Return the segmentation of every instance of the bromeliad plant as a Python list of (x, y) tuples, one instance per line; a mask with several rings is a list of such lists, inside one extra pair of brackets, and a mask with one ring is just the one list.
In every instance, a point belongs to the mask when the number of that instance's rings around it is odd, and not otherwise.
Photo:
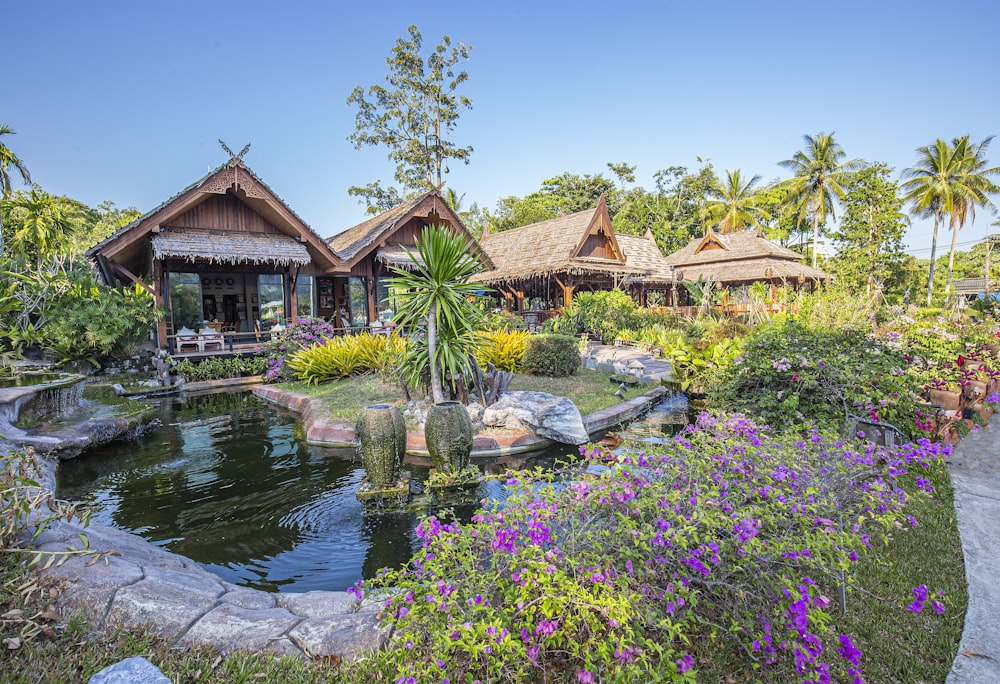
[[(829, 625), (837, 583), (851, 583), (851, 566), (906, 518), (904, 485), (921, 495), (931, 493), (919, 470), (937, 464), (948, 448), (925, 441), (889, 449), (848, 444), (814, 431), (803, 437), (773, 435), (740, 415), (721, 420), (702, 413), (696, 424), (654, 453), (630, 449), (617, 456), (595, 448), (586, 455), (605, 466), (603, 475), (548, 485), (509, 479), (510, 495), (501, 507), (480, 511), (466, 527), (428, 517), (416, 531), (424, 545), (406, 569), (383, 572), (373, 586), (391, 589), (385, 615), (394, 628), (392, 647), (381, 656), (396, 664), (398, 682), (455, 681), (694, 682), (693, 641), (734, 640), (766, 681), (823, 681), (861, 678), (862, 655), (847, 634), (836, 634)], [(933, 608), (944, 610), (936, 595)]]

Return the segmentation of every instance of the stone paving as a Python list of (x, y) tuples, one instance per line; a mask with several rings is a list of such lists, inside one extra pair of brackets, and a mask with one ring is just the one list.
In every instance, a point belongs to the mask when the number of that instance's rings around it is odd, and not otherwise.
[(320, 591), (301, 593), (271, 593), (235, 586), (208, 572), (187, 558), (162, 550), (133, 535), (95, 524), (85, 529), (74, 523), (58, 522), (41, 534), (36, 543), (42, 551), (62, 551), (83, 546), (77, 534), (85, 532), (91, 549), (115, 552), (94, 562), (93, 556), (72, 556), (64, 564), (51, 566), (44, 574), (63, 581), (65, 587), (54, 606), (66, 617), (81, 610), (92, 629), (108, 629), (120, 626), (142, 627), (179, 646), (213, 645), (224, 651), (242, 649), (308, 658), (333, 656), (352, 660), (366, 652), (383, 647), (390, 635), (377, 618), (383, 602), (374, 597), (360, 600), (348, 592)]
[[(635, 375), (641, 384), (657, 384), (662, 380), (671, 380), (673, 376), (672, 364), (666, 360), (653, 358), (646, 352), (634, 347), (605, 345), (601, 344), (591, 343), (583, 356), (584, 367), (622, 375)], [(630, 373), (630, 365), (636, 362), (642, 365), (642, 369), (635, 369), (639, 373)]]
[(946, 684), (973, 684), (1000, 683), (1000, 414), (993, 414), (987, 430), (979, 430), (962, 439), (949, 460), (949, 469), (954, 490), (955, 505), (968, 585), (968, 607), (958, 651)]

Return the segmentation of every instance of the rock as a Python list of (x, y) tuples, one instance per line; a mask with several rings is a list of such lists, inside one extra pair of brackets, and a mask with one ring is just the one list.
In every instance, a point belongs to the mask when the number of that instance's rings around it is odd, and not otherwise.
[(115, 392), (116, 396), (122, 396), (125, 394), (125, 390), (123, 386), (118, 383), (111, 385)]
[(170, 680), (154, 665), (146, 659), (140, 656), (135, 656), (109, 666), (96, 673), (88, 680), (88, 684), (171, 684)]
[(541, 392), (519, 391), (506, 392), (495, 404), (483, 410), (482, 419), (485, 426), (512, 429), (530, 429), (540, 436), (562, 443), (578, 445), (589, 441), (589, 435), (584, 426), (580, 412), (570, 399)]

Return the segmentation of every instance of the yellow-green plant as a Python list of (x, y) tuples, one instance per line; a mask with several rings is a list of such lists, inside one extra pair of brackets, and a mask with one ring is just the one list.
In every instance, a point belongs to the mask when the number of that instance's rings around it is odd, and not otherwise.
[(484, 332), (477, 332), (476, 337), (478, 344), (475, 350), (475, 357), (479, 365), (484, 367), (491, 363), (499, 370), (508, 371), (516, 371), (520, 369), (522, 363), (529, 334), (526, 330), (510, 330), (505, 328), (501, 330)]

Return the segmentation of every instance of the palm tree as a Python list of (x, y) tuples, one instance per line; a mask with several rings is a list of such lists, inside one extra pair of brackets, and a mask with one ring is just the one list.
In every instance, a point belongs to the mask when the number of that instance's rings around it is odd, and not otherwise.
[(761, 219), (770, 220), (770, 214), (759, 206), (760, 196), (754, 187), (760, 180), (760, 175), (755, 175), (748, 180), (742, 176), (740, 169), (726, 172), (727, 177), (725, 182), (718, 178), (708, 192), (711, 198), (707, 206), (710, 215), (718, 224), (720, 232), (726, 233), (740, 231), (752, 226), (762, 228)]
[[(11, 167), (17, 170), (25, 184), (30, 184), (30, 175), (22, 160), (0, 140), (0, 199), (5, 200), (9, 199), (12, 190), (10, 171)], [(8, 124), (0, 124), (0, 135), (14, 135), (15, 131)], [(0, 220), (0, 257), (3, 253), (4, 243), (2, 220)]]
[(933, 285), (938, 231), (943, 214), (951, 216), (956, 206), (957, 195), (961, 193), (959, 180), (963, 163), (953, 146), (940, 138), (932, 145), (917, 148), (918, 160), (915, 166), (902, 171), (904, 200), (910, 204), (913, 212), (922, 217), (934, 216), (927, 298), (927, 306), (931, 305), (933, 293)]
[(804, 135), (805, 149), (799, 151), (790, 159), (778, 163), (793, 173), (792, 178), (784, 182), (789, 191), (785, 201), (798, 214), (800, 222), (808, 216), (811, 222), (813, 237), (813, 253), (812, 266), (818, 266), (817, 249), (819, 237), (819, 225), (824, 222), (828, 213), (835, 218), (834, 199), (842, 200), (845, 195), (844, 187), (853, 172), (865, 167), (865, 163), (860, 160), (841, 161), (846, 155), (841, 147), (834, 139), (834, 133), (826, 134), (822, 132), (814, 136)]
[(74, 228), (72, 210), (68, 211), (63, 201), (34, 186), (28, 194), (20, 191), (4, 202), (7, 216), (11, 221), (12, 233), (9, 245), (13, 251), (28, 255), (33, 255), (39, 265), (44, 258), (58, 253), (69, 244)]
[(953, 140), (953, 148), (961, 169), (959, 173), (954, 205), (950, 213), (949, 225), (952, 230), (952, 234), (946, 283), (946, 293), (951, 288), (957, 233), (970, 218), (974, 224), (976, 205), (993, 210), (993, 204), (988, 195), (1000, 193), (1000, 189), (989, 177), (1000, 175), (1000, 167), (988, 167), (984, 154), (994, 136), (989, 136), (980, 143), (975, 145), (967, 135)]
[(484, 314), (469, 300), (485, 287), (478, 283), (467, 283), (468, 278), (483, 269), (480, 257), (469, 251), (472, 244), (465, 236), (446, 226), (430, 226), (425, 228), (417, 242), (417, 255), (410, 254), (415, 264), (412, 271), (391, 267), (397, 275), (389, 280), (398, 304), (397, 312), (402, 325), (426, 325), (426, 345), (417, 345), (404, 361), (404, 373), (412, 378), (418, 377), (422, 369), (429, 364), (432, 398), (436, 404), (444, 401), (442, 377), (449, 370), (454, 378), (469, 368), (469, 354), (475, 346), (474, 333)]
[[(12, 190), (10, 170), (13, 167), (18, 172), (25, 184), (31, 184), (30, 175), (27, 168), (21, 159), (0, 140), (0, 188), (2, 188), (2, 198), (7, 199), (10, 197)], [(8, 124), (0, 124), (0, 136), (9, 134), (14, 136), (15, 132)]]

